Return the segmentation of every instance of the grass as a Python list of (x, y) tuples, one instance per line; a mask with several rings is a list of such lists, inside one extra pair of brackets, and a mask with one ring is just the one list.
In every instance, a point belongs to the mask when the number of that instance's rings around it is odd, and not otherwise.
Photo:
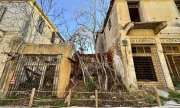
[(179, 77), (173, 80), (173, 82), (174, 86), (179, 89), (180, 89), (180, 77)]
[(147, 98), (149, 99), (145, 99), (145, 102), (152, 105), (157, 104), (157, 100), (154, 98)]
[(0, 106), (4, 106), (9, 104), (9, 101), (5, 100), (0, 100)]
[(74, 93), (71, 98), (74, 99), (87, 99), (88, 97), (83, 94)]
[(175, 102), (180, 103), (180, 93), (173, 91), (169, 91), (169, 95), (170, 99), (174, 100)]
[(96, 90), (96, 86), (95, 81), (94, 83), (91, 79), (87, 79), (85, 86), (87, 90), (92, 91)]

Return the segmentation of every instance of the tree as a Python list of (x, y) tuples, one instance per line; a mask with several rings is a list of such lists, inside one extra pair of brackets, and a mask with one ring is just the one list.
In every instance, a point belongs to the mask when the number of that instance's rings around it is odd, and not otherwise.
[[(103, 22), (106, 15), (109, 4), (109, 0), (87, 0), (87, 6), (79, 8), (74, 12), (75, 19), (77, 24), (77, 29), (73, 35), (70, 39), (74, 46), (76, 51), (78, 51), (82, 54), (86, 52), (87, 54), (87, 49), (91, 49), (93, 50), (88, 52), (93, 53), (95, 52), (95, 62), (97, 64), (93, 66), (95, 67), (88, 66), (88, 64), (86, 64), (81, 56), (77, 54), (78, 57), (80, 62), (80, 66), (82, 70), (84, 79), (85, 86), (86, 84), (86, 79), (91, 79), (91, 81), (95, 82), (95, 80), (98, 80), (97, 87), (100, 87), (101, 90), (105, 90), (105, 91), (109, 90), (108, 85), (108, 84), (110, 81), (111, 80), (115, 83), (119, 82), (119, 80), (117, 78), (115, 70), (114, 70), (108, 65), (108, 61), (103, 58), (105, 57), (102, 52), (101, 54), (96, 53), (95, 50), (96, 33), (101, 30), (103, 26)], [(97, 74), (97, 79), (93, 79), (91, 75), (92, 71)], [(91, 69), (89, 68), (94, 68), (97, 70)], [(109, 79), (109, 77), (110, 75), (112, 79)]]

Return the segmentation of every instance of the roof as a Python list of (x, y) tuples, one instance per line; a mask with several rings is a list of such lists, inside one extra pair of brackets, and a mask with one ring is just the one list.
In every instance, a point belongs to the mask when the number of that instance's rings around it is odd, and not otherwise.
[(33, 5), (35, 9), (38, 13), (39, 13), (46, 23), (56, 34), (57, 32), (57, 34), (61, 39), (63, 42), (65, 41), (62, 37), (57, 29), (54, 25), (45, 14), (40, 7), (36, 1), (36, 0), (0, 0), (1, 2), (4, 1), (9, 1), (13, 2), (14, 1), (14, 2), (18, 1), (19, 2), (24, 1), (28, 1), (32, 7)]

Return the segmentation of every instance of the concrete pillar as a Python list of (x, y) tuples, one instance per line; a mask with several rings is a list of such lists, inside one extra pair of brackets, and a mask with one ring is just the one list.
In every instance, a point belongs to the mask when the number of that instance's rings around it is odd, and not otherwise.
[(166, 84), (167, 84), (168, 89), (175, 90), (174, 87), (171, 77), (169, 71), (166, 61), (164, 55), (161, 43), (159, 38), (156, 38), (156, 43), (157, 51), (160, 62), (164, 76)]

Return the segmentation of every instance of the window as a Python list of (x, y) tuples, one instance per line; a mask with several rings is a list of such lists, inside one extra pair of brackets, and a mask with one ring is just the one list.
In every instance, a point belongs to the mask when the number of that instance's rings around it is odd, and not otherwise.
[(151, 53), (151, 50), (150, 46), (133, 46), (132, 48), (132, 52), (133, 54), (138, 53)]
[(149, 45), (133, 45), (132, 48), (133, 58), (134, 64), (136, 75), (137, 80), (140, 81), (157, 81), (157, 78), (155, 73), (155, 69), (153, 63), (152, 55), (151, 46)]
[(0, 6), (0, 22), (1, 22), (5, 13), (7, 9), (6, 7), (2, 6)]
[(110, 30), (112, 25), (111, 24), (111, 19), (109, 19), (108, 24), (109, 30)]
[(175, 3), (180, 13), (180, 1), (176, 0)]
[(45, 27), (45, 22), (41, 16), (38, 21), (38, 26), (37, 30), (41, 35), (43, 33), (44, 25)]
[(55, 41), (55, 35), (56, 37), (55, 32), (53, 32), (52, 35), (51, 39), (51, 43), (54, 43)]
[(166, 46), (165, 44), (163, 47), (163, 52), (166, 53), (180, 53), (180, 46), (176, 45), (170, 45), (172, 46), (168, 45)]
[(139, 8), (139, 2), (128, 2), (128, 7), (131, 21), (134, 22), (140, 22), (141, 20), (140, 21)]
[(140, 56), (137, 56), (133, 57), (133, 59), (135, 67), (136, 77), (138, 81), (157, 81), (157, 76), (156, 78), (155, 70), (153, 65), (152, 58), (148, 56), (143, 56), (145, 57)]

